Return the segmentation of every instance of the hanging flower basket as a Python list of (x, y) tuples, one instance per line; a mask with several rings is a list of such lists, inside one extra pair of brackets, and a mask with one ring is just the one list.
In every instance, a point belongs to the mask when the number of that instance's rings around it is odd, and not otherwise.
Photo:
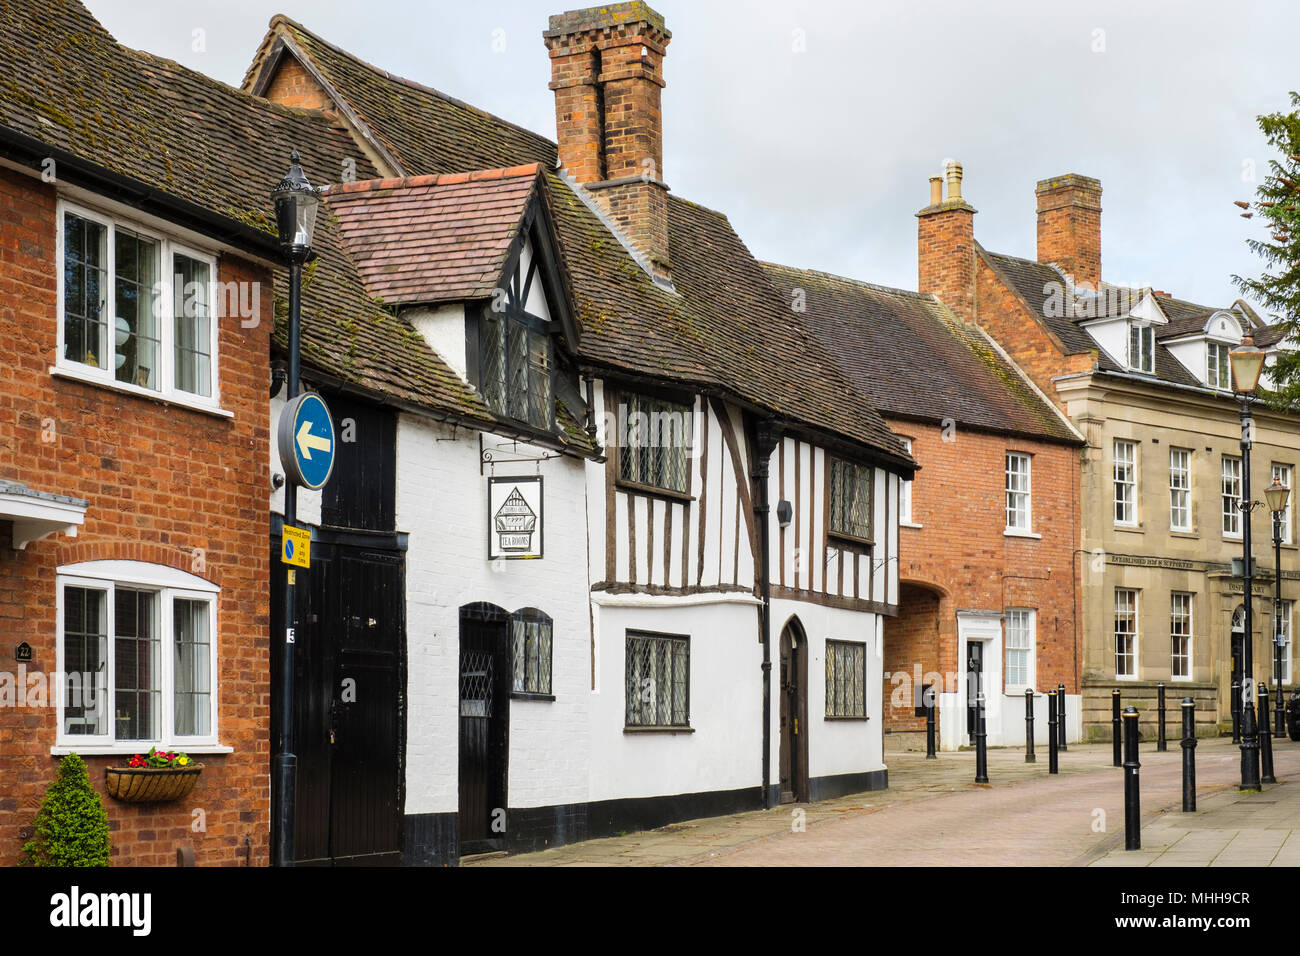
[(126, 767), (111, 767), (106, 769), (106, 789), (109, 796), (122, 802), (143, 803), (172, 802), (183, 798), (193, 791), (203, 768), (202, 764), (193, 763), (185, 753), (159, 752), (154, 748), (147, 755), (138, 754), (131, 757)]

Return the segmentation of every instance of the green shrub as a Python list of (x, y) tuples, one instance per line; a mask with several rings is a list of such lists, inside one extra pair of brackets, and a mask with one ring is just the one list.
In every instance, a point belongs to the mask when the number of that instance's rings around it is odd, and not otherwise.
[(74, 753), (61, 758), (56, 778), (49, 786), (35, 820), (35, 836), (24, 845), (20, 865), (63, 867), (93, 867), (109, 865), (110, 849), (108, 817), (99, 795), (90, 783), (88, 770), (83, 760)]

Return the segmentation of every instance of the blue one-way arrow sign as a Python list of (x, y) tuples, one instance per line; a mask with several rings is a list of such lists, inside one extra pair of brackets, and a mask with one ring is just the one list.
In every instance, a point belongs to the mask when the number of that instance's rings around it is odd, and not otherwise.
[(288, 480), (310, 489), (318, 489), (324, 486), (331, 474), (336, 450), (335, 430), (329, 410), (321, 396), (315, 393), (306, 393), (290, 401), (283, 410), (278, 427), (278, 449)]

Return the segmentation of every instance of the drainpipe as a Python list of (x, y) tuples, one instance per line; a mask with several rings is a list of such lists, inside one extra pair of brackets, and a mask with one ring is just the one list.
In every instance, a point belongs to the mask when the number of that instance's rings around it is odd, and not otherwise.
[(771, 614), (769, 500), (769, 461), (779, 439), (774, 423), (765, 421), (759, 423), (756, 434), (755, 457), (752, 468), (752, 478), (755, 484), (755, 499), (754, 508), (759, 530), (759, 559), (756, 563), (756, 575), (761, 597), (760, 624), (762, 648), (762, 691), (763, 695), (762, 718), (762, 804), (764, 809), (770, 809), (771, 719)]

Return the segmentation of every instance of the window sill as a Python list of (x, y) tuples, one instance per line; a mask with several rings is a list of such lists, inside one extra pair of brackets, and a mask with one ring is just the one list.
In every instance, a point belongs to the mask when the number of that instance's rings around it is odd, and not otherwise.
[(233, 419), (234, 413), (211, 404), (185, 398), (176, 393), (167, 394), (127, 383), (107, 380), (100, 376), (77, 368), (61, 366), (51, 366), (49, 372), (52, 376), (80, 382), (101, 388), (152, 400), (164, 404), (188, 409), (212, 416)]
[(900, 527), (916, 529), (920, 529), (924, 527), (921, 523), (917, 523), (910, 521), (900, 521)]
[(516, 700), (520, 700), (550, 702), (554, 702), (557, 698), (552, 694), (534, 692), (512, 691), (510, 695), (511, 699)]
[(870, 719), (867, 715), (857, 716), (824, 715), (824, 721), (843, 722), (866, 722)]
[(830, 530), (827, 534), (829, 542), (833, 547), (836, 542), (849, 546), (864, 549), (870, 549), (874, 548), (874, 541), (852, 535), (847, 533)]
[(682, 734), (691, 734), (695, 732), (695, 728), (688, 726), (625, 726), (623, 730), (623, 734), (667, 734), (671, 735)]
[(1014, 537), (1030, 539), (1042, 539), (1041, 533), (1035, 533), (1028, 531), (1009, 528), (1004, 529), (1004, 536), (1009, 537)]
[(695, 497), (688, 493), (660, 487), (616, 478), (615, 485), (622, 490), (658, 496), (675, 501), (686, 502), (695, 502)]
[(1192, 530), (1185, 530), (1171, 529), (1169, 533), (1171, 537), (1174, 537), (1190, 539), (1199, 539), (1200, 535), (1196, 532)]
[[(128, 756), (147, 752), (149, 748), (161, 746), (161, 742), (149, 741), (140, 741), (131, 743), (118, 743), (90, 746), (73, 743), (60, 742), (50, 748), (50, 755), (55, 756), (62, 756), (75, 753), (83, 757), (106, 756)], [(234, 747), (212, 743), (188, 745), (178, 741), (171, 741), (166, 744), (166, 748), (192, 755), (215, 755), (234, 753)]]
[(1113, 680), (1120, 681), (1126, 681), (1130, 682), (1137, 681), (1139, 678), (1135, 675), (1116, 675)]
[(1113, 529), (1118, 532), (1141, 534), (1145, 533), (1145, 529), (1139, 524), (1129, 524), (1113, 523)]

